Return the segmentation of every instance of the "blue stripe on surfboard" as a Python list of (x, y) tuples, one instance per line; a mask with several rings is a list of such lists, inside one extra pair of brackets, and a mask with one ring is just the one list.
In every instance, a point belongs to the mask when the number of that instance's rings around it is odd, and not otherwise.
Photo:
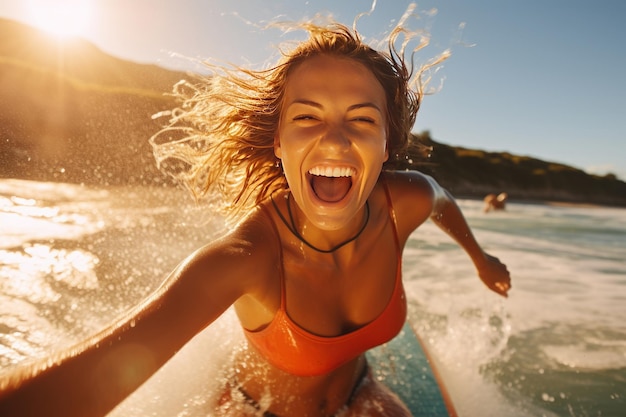
[(398, 336), (388, 343), (371, 350), (366, 354), (375, 377), (387, 386), (401, 398), (409, 408), (415, 417), (449, 417), (450, 415), (436, 376), (423, 348), (408, 322)]

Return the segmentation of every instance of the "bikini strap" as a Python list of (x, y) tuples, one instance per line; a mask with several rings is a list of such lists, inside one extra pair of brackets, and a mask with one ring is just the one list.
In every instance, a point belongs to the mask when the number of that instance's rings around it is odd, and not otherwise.
[[(274, 231), (279, 249), (279, 272), (280, 276), (281, 296), (280, 307), (284, 312), (286, 308), (286, 289), (284, 273), (283, 252), (283, 248), (279, 233), (278, 228), (270, 211), (268, 206), (265, 204), (261, 204), (262, 210), (268, 218), (271, 225)], [(272, 205), (278, 214), (281, 215), (279, 209), (271, 195), (270, 198)]]
[(389, 215), (392, 221), (393, 229), (393, 233), (398, 255), (398, 257), (401, 257), (401, 248), (397, 230), (398, 228), (396, 214), (394, 209), (392, 200), (389, 188), (386, 179), (385, 174), (381, 175), (381, 180), (385, 193), (388, 205)]

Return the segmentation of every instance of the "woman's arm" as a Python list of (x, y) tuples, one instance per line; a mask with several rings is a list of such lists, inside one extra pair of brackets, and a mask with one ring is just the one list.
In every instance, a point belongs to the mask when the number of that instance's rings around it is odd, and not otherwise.
[(434, 193), (436, 197), (434, 201), (431, 220), (452, 237), (468, 254), (472, 260), (477, 270), (480, 279), (493, 291), (505, 297), (508, 297), (508, 292), (511, 287), (511, 281), (509, 272), (506, 267), (499, 259), (484, 252), (476, 240), (460, 209), (453, 198), (448, 192), (437, 185), (440, 188)]
[(497, 258), (485, 253), (476, 240), (460, 209), (451, 195), (436, 182), (433, 178), (415, 171), (395, 173), (392, 178), (394, 183), (398, 190), (395, 194), (404, 213), (409, 213), (404, 227), (411, 232), (421, 224), (429, 217), (434, 223), (452, 237), (469, 255), (477, 270), (479, 277), (490, 289), (499, 294), (506, 297), (511, 285), (510, 275), (505, 265)]
[(199, 250), (180, 264), (159, 289), (142, 304), (133, 309), (121, 319), (98, 334), (68, 350), (22, 368), (0, 381), (0, 415), (84, 416), (100, 416), (106, 414), (144, 382), (194, 336), (217, 318), (244, 293), (255, 292), (255, 279), (263, 275), (263, 269), (268, 270), (271, 259), (256, 241), (263, 240), (260, 233), (244, 233), (231, 234)]

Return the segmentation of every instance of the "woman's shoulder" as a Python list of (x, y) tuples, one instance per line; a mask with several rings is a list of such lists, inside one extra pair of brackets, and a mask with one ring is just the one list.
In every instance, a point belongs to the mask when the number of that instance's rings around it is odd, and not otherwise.
[(439, 186), (435, 180), (431, 177), (418, 171), (384, 171), (381, 175), (381, 180), (378, 182), (384, 187), (386, 187), (394, 202), (401, 204), (406, 201), (410, 204), (421, 203), (426, 203), (431, 201), (436, 190)]
[(406, 228), (409, 232), (413, 230), (425, 221), (431, 215), (434, 199), (435, 190), (439, 187), (435, 180), (428, 176), (417, 171), (386, 171), (381, 174), (380, 187), (384, 189), (388, 196), (398, 219), (398, 224), (400, 228)]
[(251, 210), (247, 215), (218, 238), (208, 243), (190, 255), (185, 263), (194, 270), (203, 271), (211, 271), (212, 275), (219, 274), (230, 279), (236, 278), (237, 282), (245, 288), (243, 292), (249, 292), (252, 286), (263, 285), (264, 277), (270, 277), (274, 273), (280, 257), (280, 248), (271, 221), (262, 205)]
[(247, 248), (252, 251), (251, 256), (274, 257), (279, 255), (280, 244), (269, 208), (267, 202), (262, 202), (254, 208), (234, 226), (230, 230), (225, 236), (225, 244), (232, 247)]

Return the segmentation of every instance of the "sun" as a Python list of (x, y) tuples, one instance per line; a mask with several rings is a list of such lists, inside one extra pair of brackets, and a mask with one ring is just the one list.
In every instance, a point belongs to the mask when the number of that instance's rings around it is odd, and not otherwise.
[(26, 0), (24, 3), (29, 22), (35, 26), (48, 32), (60, 37), (79, 36), (86, 35), (91, 23), (93, 8), (92, 0)]

